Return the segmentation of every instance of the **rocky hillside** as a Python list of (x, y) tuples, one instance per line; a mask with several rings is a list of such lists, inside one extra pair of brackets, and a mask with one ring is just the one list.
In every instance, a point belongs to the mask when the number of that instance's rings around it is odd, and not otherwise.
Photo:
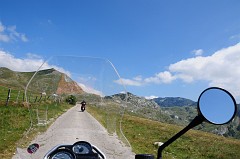
[(179, 107), (184, 106), (197, 106), (197, 103), (189, 99), (178, 97), (167, 97), (163, 98), (159, 97), (160, 98), (155, 98), (153, 99), (159, 106), (164, 107), (181, 106)]
[[(105, 98), (118, 101), (119, 100), (123, 100), (127, 101), (127, 110), (130, 114), (147, 118), (160, 121), (166, 123), (175, 124), (185, 126), (189, 124), (192, 120), (198, 113), (197, 112), (196, 102), (192, 101), (188, 99), (178, 97), (158, 98), (157, 100), (160, 105), (157, 104), (156, 100), (148, 100), (143, 97), (139, 97), (130, 93), (126, 94), (116, 94)], [(240, 139), (240, 110), (238, 110), (238, 116), (230, 123), (226, 125), (218, 126), (213, 125), (205, 122), (194, 129), (197, 129), (214, 133), (220, 135), (237, 138)]]
[[(30, 92), (37, 93), (42, 93), (44, 92), (48, 94), (54, 94), (52, 93), (59, 94), (77, 94), (82, 93), (84, 92), (82, 88), (74, 81), (69, 77), (65, 74), (58, 71), (54, 69), (45, 69), (47, 70), (42, 70), (37, 73), (28, 87), (28, 91)], [(28, 82), (31, 78), (33, 76), (34, 72), (18, 72), (10, 70), (11, 69), (1, 67), (0, 70), (0, 85), (17, 89), (21, 89), (21, 90), (25, 89), (26, 86)]]
[(129, 114), (151, 119), (156, 120), (163, 121), (167, 121), (171, 120), (169, 116), (162, 113), (161, 109), (158, 104), (154, 101), (152, 100), (148, 100), (142, 97), (140, 97), (128, 92), (127, 94), (122, 94), (124, 93), (117, 94), (110, 96), (105, 97), (105, 99), (112, 100), (119, 103), (122, 101), (125, 101), (126, 103), (126, 109)]
[(0, 85), (5, 86), (21, 89), (23, 89), (25, 88), (27, 83), (33, 75), (33, 72), (16, 72), (4, 67), (0, 67)]
[(123, 100), (127, 101), (127, 103), (136, 108), (136, 109), (142, 107), (146, 107), (155, 108), (155, 109), (159, 108), (159, 106), (156, 102), (152, 100), (148, 100), (144, 98), (137, 96), (129, 92), (128, 91), (125, 95), (124, 93), (117, 94), (110, 96), (104, 97), (106, 98), (116, 100)]
[(62, 74), (60, 79), (58, 83), (58, 88), (57, 86), (56, 94), (80, 94), (84, 92), (82, 88), (74, 81), (66, 75), (64, 74)]

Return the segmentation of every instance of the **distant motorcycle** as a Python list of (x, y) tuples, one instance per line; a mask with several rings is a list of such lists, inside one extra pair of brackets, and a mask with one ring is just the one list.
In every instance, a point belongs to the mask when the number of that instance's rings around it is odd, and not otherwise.
[(84, 112), (86, 108), (86, 103), (87, 102), (83, 101), (81, 103), (81, 111)]

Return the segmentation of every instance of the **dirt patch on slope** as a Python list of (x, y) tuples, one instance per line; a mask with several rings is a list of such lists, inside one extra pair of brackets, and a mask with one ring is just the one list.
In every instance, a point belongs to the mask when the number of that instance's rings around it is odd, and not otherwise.
[(68, 75), (62, 74), (61, 77), (60, 81), (59, 81), (56, 93), (59, 94), (79, 94), (84, 93), (83, 89), (74, 81), (67, 76)]

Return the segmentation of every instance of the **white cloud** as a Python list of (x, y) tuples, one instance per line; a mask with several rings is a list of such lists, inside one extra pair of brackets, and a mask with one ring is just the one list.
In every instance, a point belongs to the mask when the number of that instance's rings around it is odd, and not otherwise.
[(19, 40), (25, 42), (29, 41), (28, 40), (28, 39), (25, 34), (17, 32), (16, 30), (16, 26), (11, 26), (7, 27), (3, 25), (1, 21), (0, 22), (0, 43), (1, 41), (4, 42), (17, 41)]
[(173, 76), (172, 75), (169, 71), (165, 71), (163, 72), (157, 73), (155, 76), (147, 78), (144, 80), (146, 83), (155, 83), (157, 84), (164, 83), (168, 84), (166, 83), (171, 83), (174, 79), (175, 81), (175, 77)]
[[(29, 53), (27, 54), (27, 58), (23, 59), (14, 57), (13, 55), (4, 51), (0, 50), (0, 67), (6, 67), (14, 71), (26, 72), (37, 71), (42, 65), (41, 70), (46, 69), (54, 68), (59, 71), (66, 74), (70, 77), (71, 77), (71, 73), (68, 71), (63, 69), (63, 68), (53, 65), (47, 64), (49, 63), (44, 63), (44, 61), (46, 61), (39, 56), (35, 54)], [(44, 64), (43, 66), (43, 62)]]
[(193, 50), (192, 53), (196, 56), (201, 56), (202, 55), (204, 51), (201, 49), (196, 49), (198, 50)]
[(86, 84), (79, 83), (78, 84), (85, 92), (98, 95), (102, 97), (104, 96), (103, 92), (97, 90), (91, 87), (84, 85)]
[(142, 76), (139, 75), (139, 76), (134, 77), (133, 79), (136, 81), (142, 81)]
[(186, 82), (190, 82), (196, 80), (204, 80), (211, 81), (211, 82), (215, 81), (214, 83), (219, 80), (223, 81), (227, 81), (231, 78), (235, 78), (240, 77), (240, 66), (239, 68), (240, 60), (240, 42), (239, 44), (222, 49), (214, 53), (213, 55), (205, 57), (199, 57), (191, 58), (184, 60), (178, 62), (169, 66), (169, 71), (174, 74), (175, 77), (183, 80)]
[(145, 98), (147, 99), (151, 99), (158, 98), (158, 96), (150, 95), (152, 96), (146, 96)]
[(169, 71), (163, 71), (165, 72), (161, 72), (156, 74), (152, 77), (150, 77), (143, 79), (142, 76), (138, 76), (133, 78), (134, 79), (128, 79), (122, 78), (119, 80), (115, 81), (116, 83), (130, 86), (142, 86), (148, 84), (155, 83), (153, 84), (157, 84), (166, 83), (164, 84), (171, 83), (174, 79), (175, 81), (175, 77), (173, 76), (172, 75)]
[(219, 86), (227, 89), (233, 93), (237, 96), (240, 97), (240, 81), (239, 83), (240, 75), (240, 43), (237, 44), (226, 48), (224, 48), (214, 53), (213, 55), (205, 57), (197, 57), (184, 60), (178, 62), (169, 66), (169, 71), (177, 78), (175, 79), (180, 79), (184, 81), (185, 82), (191, 82), (199, 80), (209, 81), (209, 86)]
[[(210, 56), (198, 56), (180, 61), (173, 64), (170, 64), (167, 70), (156, 74), (154, 76), (143, 79), (141, 78), (126, 79), (122, 79), (122, 83), (126, 85), (137, 86), (141, 86), (147, 84), (169, 84), (176, 80), (181, 80), (186, 83), (189, 83), (197, 81), (207, 81), (209, 84), (209, 86), (216, 86), (224, 88), (228, 90), (236, 96), (240, 101), (240, 80), (239, 82), (240, 76), (240, 42), (238, 44), (219, 50), (214, 53)], [(200, 55), (202, 51), (196, 51)]]
[(6, 67), (12, 70), (17, 71), (35, 71), (43, 64), (44, 60), (42, 59), (28, 59), (30, 58), (23, 59), (17, 58), (12, 55), (9, 53), (0, 50), (0, 67)]
[(143, 85), (142, 81), (138, 79), (137, 80), (135, 79), (129, 79), (121, 78), (121, 79), (114, 81), (117, 83), (121, 85), (137, 86), (139, 86)]

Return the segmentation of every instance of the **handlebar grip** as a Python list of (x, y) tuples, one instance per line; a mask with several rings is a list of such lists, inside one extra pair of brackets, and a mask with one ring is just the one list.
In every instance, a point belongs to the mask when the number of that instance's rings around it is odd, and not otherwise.
[(136, 154), (135, 157), (135, 159), (154, 159), (154, 156), (150, 154)]

